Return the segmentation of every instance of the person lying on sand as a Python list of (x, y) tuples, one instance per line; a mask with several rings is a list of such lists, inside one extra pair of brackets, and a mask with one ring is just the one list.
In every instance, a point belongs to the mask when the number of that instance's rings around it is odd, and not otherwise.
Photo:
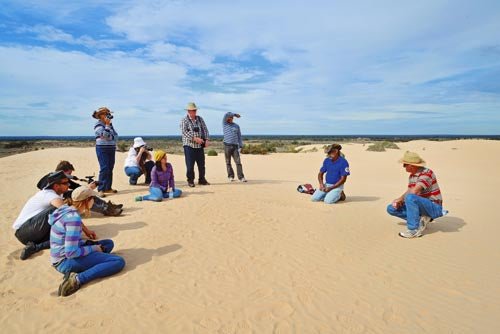
[[(96, 212), (102, 214), (106, 216), (119, 216), (122, 212), (123, 204), (115, 204), (110, 201), (107, 202), (98, 197), (96, 197), (91, 211)], [(69, 181), (69, 187), (67, 191), (63, 194), (63, 198), (70, 204), (71, 198), (71, 194), (73, 190), (81, 186), (81, 185), (73, 180), (78, 180), (78, 177), (71, 175), (75, 169), (73, 165), (68, 161), (61, 160), (57, 165), (55, 171), (63, 171), (67, 176), (72, 178)], [(47, 185), (47, 181), (49, 173), (40, 179), (36, 186), (40, 189), (42, 189)], [(98, 181), (91, 181), (88, 186), (92, 189), (96, 189)]]

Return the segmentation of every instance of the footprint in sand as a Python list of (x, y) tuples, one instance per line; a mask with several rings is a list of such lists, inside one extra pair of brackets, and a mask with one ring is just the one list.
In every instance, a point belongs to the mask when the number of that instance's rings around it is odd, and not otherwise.
[(282, 321), (277, 324), (276, 325), (273, 331), (273, 333), (278, 334), (292, 333), (293, 331), (291, 325), (286, 321)]
[(220, 327), (221, 326), (218, 320), (210, 318), (203, 318), (199, 323), (200, 326), (209, 330), (214, 331), (218, 330)]

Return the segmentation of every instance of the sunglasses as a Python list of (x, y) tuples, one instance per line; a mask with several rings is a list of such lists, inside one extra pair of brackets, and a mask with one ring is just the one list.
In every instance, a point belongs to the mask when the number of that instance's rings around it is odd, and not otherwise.
[(64, 182), (62, 182), (56, 184), (64, 185), (68, 185), (71, 183), (68, 181)]

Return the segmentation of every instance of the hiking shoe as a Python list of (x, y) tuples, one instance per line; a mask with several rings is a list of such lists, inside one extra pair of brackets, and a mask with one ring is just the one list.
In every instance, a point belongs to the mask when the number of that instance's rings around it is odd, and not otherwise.
[(234, 178), (230, 177), (228, 177), (228, 181), (230, 182), (234, 182), (236, 180)]
[(143, 201), (143, 200), (142, 196), (136, 196), (135, 199), (136, 202)]
[(107, 204), (115, 209), (121, 209), (123, 208), (123, 204), (115, 204), (110, 201), (108, 201)]
[(244, 177), (240, 179), (240, 182), (247, 182), (247, 181)]
[(205, 179), (201, 180), (199, 180), (198, 183), (200, 185), (210, 185), (210, 183)]
[(191, 187), (195, 187), (195, 185), (193, 181), (188, 181), (188, 186)]
[(99, 191), (98, 194), (98, 196), (102, 198), (106, 197), (106, 193), (105, 195), (104, 191)]
[(20, 257), (21, 260), (25, 260), (29, 258), (29, 257), (37, 252), (36, 247), (36, 246), (33, 242), (29, 241), (21, 252)]
[(108, 206), (106, 210), (102, 213), (106, 216), (119, 216), (121, 214), (123, 210), (122, 209), (118, 209), (110, 206)]
[(399, 233), (399, 236), (405, 238), (414, 238), (421, 237), (422, 235), (422, 230), (420, 227), (414, 230), (409, 230), (402, 232)]
[(77, 279), (77, 273), (71, 272), (73, 273), (66, 274), (64, 277), (63, 281), (60, 285), (58, 291), (58, 295), (61, 296), (68, 296), (76, 292), (80, 287), (80, 285)]
[(106, 194), (110, 193), (109, 194), (117, 193), (118, 191), (114, 189), (107, 189), (109, 190), (104, 190), (104, 193)]
[(342, 191), (340, 197), (338, 201), (344, 201), (346, 200), (346, 196), (344, 192), (345, 191)]
[(442, 216), (446, 216), (449, 212), (448, 210), (444, 209), (442, 209)]

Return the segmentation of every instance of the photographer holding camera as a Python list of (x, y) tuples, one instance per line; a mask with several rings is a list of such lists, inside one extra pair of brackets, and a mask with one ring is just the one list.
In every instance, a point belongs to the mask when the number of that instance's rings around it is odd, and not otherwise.
[(195, 179), (194, 167), (195, 161), (198, 166), (199, 175), (198, 180), (198, 185), (209, 185), (209, 183), (205, 177), (205, 159), (204, 148), (209, 145), (209, 133), (203, 118), (197, 115), (197, 106), (192, 101), (186, 106), (187, 114), (181, 121), (180, 127), (182, 134), (182, 139), (185, 156), (185, 160), (187, 172), (186, 174), (189, 187), (194, 187), (194, 177)]
[[(74, 181), (75, 180), (84, 181), (88, 183), (88, 187), (94, 190), (98, 185), (100, 181), (94, 181), (92, 176), (86, 176), (86, 179), (80, 179), (72, 174), (75, 169), (73, 165), (68, 161), (61, 160), (57, 165), (55, 171), (63, 171), (66, 176), (70, 177), (67, 191), (63, 192), (63, 197), (70, 206), (71, 204), (71, 192), (82, 185)], [(115, 204), (110, 201), (107, 202), (100, 198), (96, 197), (93, 205), (90, 210), (107, 216), (117, 216), (121, 214), (123, 205), (121, 204)], [(37, 184), (37, 188), (41, 190), (47, 186), (50, 173), (40, 179)]]
[(151, 155), (152, 148), (147, 146), (143, 139), (140, 137), (135, 137), (133, 145), (130, 149), (124, 163), (124, 167), (125, 173), (129, 178), (129, 185), (136, 185), (139, 177), (144, 174), (145, 176), (145, 183), (149, 185), (151, 182), (151, 171), (155, 164), (152, 160), (152, 153)]
[(105, 194), (110, 193), (116, 193), (116, 190), (112, 189), (113, 171), (115, 160), (116, 144), (118, 140), (118, 135), (113, 127), (112, 122), (113, 116), (110, 110), (106, 107), (102, 107), (92, 113), (92, 117), (99, 121), (94, 125), (94, 129), (96, 142), (96, 152), (100, 167), (99, 176), (99, 182), (98, 189), (100, 197), (105, 197)]

